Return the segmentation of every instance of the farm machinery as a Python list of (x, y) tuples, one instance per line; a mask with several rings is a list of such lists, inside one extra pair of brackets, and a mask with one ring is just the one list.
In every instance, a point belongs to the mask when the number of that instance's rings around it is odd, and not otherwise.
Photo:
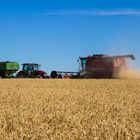
[[(26, 63), (22, 64), (22, 70), (21, 70), (18, 72), (18, 71), (20, 67), (20, 65), (16, 62), (8, 61), (4, 61), (6, 62), (0, 62), (0, 77), (3, 78), (48, 78), (47, 73), (45, 71), (41, 70), (40, 71), (40, 67), (41, 65), (33, 63)], [(18, 73), (16, 74), (17, 71)]]
[(97, 54), (95, 55), (84, 57), (80, 57), (79, 60), (79, 65), (80, 67), (78, 72), (56, 71), (52, 71), (49, 77), (46, 72), (40, 69), (41, 64), (31, 63), (26, 63), (22, 64), (22, 70), (19, 71), (16, 76), (13, 76), (19, 69), (20, 68), (18, 63), (16, 62), (12, 62), (8, 61), (4, 62), (0, 62), (0, 77), (3, 78), (9, 78), (13, 77), (18, 78), (66, 78), (70, 79), (81, 78), (118, 78), (121, 70), (127, 70), (129, 67), (127, 63), (127, 59), (129, 58), (133, 60), (135, 60), (135, 59), (134, 55), (117, 55), (113, 56), (101, 54)]
[(120, 55), (112, 56), (100, 54), (95, 55), (86, 57), (80, 57), (81, 63), (80, 77), (83, 78), (118, 78), (119, 74), (121, 70), (127, 70), (129, 67), (126, 60), (129, 58), (133, 60), (135, 60), (135, 59), (134, 55)]
[(48, 78), (47, 73), (45, 71), (41, 70), (40, 69), (41, 64), (40, 66), (40, 64), (30, 63), (26, 63), (22, 64), (22, 70), (18, 72), (17, 76), (15, 77), (20, 78)]
[(119, 74), (122, 69), (128, 69), (127, 58), (129, 58), (133, 60), (135, 60), (135, 59), (134, 55), (119, 55), (113, 56), (101, 54), (96, 54), (96, 55), (85, 57), (81, 57), (79, 58), (80, 62), (80, 68), (79, 72), (66, 72), (56, 71), (52, 71), (51, 76), (53, 78), (66, 78), (64, 77), (71, 78), (118, 78)]
[(14, 75), (19, 69), (19, 64), (16, 62), (6, 61), (4, 62), (0, 62), (0, 77), (3, 78), (10, 78), (14, 77), (13, 73)]

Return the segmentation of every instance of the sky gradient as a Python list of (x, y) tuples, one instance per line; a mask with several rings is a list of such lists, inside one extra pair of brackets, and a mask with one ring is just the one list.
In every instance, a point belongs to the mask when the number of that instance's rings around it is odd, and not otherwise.
[(78, 69), (77, 59), (81, 56), (85, 56), (94, 54), (98, 53), (113, 54), (124, 54), (131, 53), (135, 55), (137, 59), (135, 63), (139, 68), (140, 66), (140, 1), (136, 0), (68, 0), (1, 0), (0, 3), (0, 61), (4, 61), (9, 60), (16, 61), (20, 63), (29, 62), (33, 62), (42, 64), (42, 69), (49, 71), (54, 70), (77, 71)]

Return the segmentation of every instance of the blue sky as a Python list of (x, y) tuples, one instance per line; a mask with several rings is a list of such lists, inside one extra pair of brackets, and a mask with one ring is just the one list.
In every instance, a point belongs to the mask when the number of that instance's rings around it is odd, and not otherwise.
[(131, 53), (136, 55), (137, 59), (135, 65), (140, 66), (140, 6), (140, 1), (136, 0), (68, 0), (1, 0), (0, 3), (0, 60), (2, 61), (9, 60), (16, 61), (20, 63), (29, 62), (34, 62), (42, 64), (42, 68), (47, 71), (55, 70), (77, 71), (78, 67), (77, 60), (79, 56), (85, 56), (94, 54), (98, 53), (113, 54), (124, 54)]

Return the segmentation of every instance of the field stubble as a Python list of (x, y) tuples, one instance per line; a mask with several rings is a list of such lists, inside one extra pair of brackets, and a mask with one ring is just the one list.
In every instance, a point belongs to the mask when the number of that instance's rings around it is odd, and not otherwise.
[(24, 80), (20, 79), (16, 80), (0, 80), (0, 139), (4, 140), (15, 139), (23, 139), (25, 140), (32, 139), (36, 140), (47, 139), (55, 140), (60, 139), (71, 139), (75, 140), (82, 139), (105, 140), (130, 140), (135, 138), (140, 135), (140, 80), (40, 80), (28, 79)]

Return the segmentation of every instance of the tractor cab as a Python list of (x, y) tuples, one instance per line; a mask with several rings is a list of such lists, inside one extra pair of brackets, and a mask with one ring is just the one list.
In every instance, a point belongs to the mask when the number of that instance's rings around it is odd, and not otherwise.
[(26, 63), (21, 65), (23, 66), (22, 69), (24, 71), (31, 72), (40, 70), (41, 65), (39, 64), (34, 64)]
[(41, 70), (41, 65), (40, 64), (30, 63), (25, 63), (23, 64), (22, 65), (22, 70), (18, 72), (17, 77), (20, 78), (47, 78), (47, 73), (46, 72)]

